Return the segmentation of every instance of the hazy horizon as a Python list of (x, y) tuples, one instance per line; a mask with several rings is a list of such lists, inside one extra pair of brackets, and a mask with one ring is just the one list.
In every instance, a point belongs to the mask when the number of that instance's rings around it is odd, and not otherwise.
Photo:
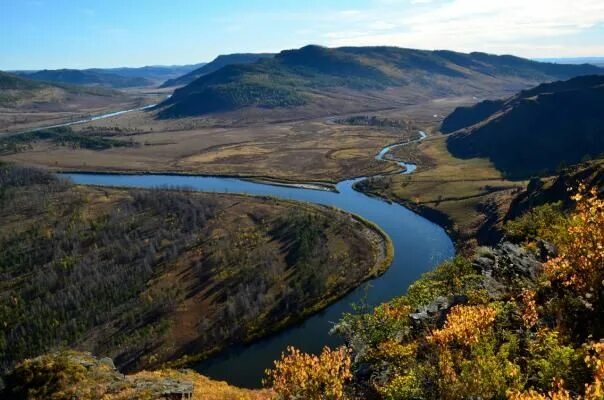
[(511, 0), (505, 3), (474, 0), (342, 0), (297, 2), (292, 0), (256, 0), (252, 1), (234, 0), (227, 3), (149, 0), (144, 2), (111, 0), (100, 2), (85, 0), (76, 3), (66, 0), (25, 0), (19, 2), (0, 0), (0, 52), (3, 56), (0, 65), (1, 70), (36, 70), (40, 69), (136, 67), (151, 65), (180, 65), (211, 61), (216, 55), (239, 52), (276, 52), (313, 43), (330, 47), (379, 45), (426, 49), (444, 49), (465, 52), (477, 51), (495, 54), (511, 54), (528, 58), (604, 57), (604, 2), (596, 0), (532, 0)]

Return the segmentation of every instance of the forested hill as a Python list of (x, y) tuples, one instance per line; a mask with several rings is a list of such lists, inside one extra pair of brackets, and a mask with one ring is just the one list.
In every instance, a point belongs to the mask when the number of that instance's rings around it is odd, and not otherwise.
[(4, 91), (13, 90), (25, 90), (41, 88), (44, 84), (37, 82), (33, 80), (20, 77), (16, 75), (7, 73), (0, 71), (0, 90)]
[(185, 85), (190, 83), (200, 77), (216, 71), (225, 66), (233, 64), (246, 64), (255, 62), (261, 59), (274, 57), (274, 54), (262, 53), (236, 53), (234, 54), (220, 55), (212, 61), (198, 68), (179, 77), (168, 80), (161, 85), (161, 87), (168, 87)]
[(482, 102), (472, 107), (458, 109), (445, 119), (442, 128), (444, 132), (457, 131), (447, 139), (448, 148), (455, 156), (463, 158), (484, 157), (491, 159), (497, 168), (504, 172), (508, 177), (523, 178), (538, 174), (551, 173), (561, 166), (575, 164), (583, 160), (601, 156), (604, 152), (604, 75), (592, 75), (540, 85), (532, 89), (526, 90), (506, 100)]
[(274, 57), (243, 65), (229, 65), (210, 74), (201, 77), (175, 92), (173, 96), (162, 104), (161, 117), (174, 117), (235, 110), (248, 107), (268, 109), (273, 108), (321, 104), (327, 102), (337, 110), (339, 100), (328, 100), (342, 94), (348, 102), (355, 102), (352, 92), (371, 92), (374, 97), (387, 96), (386, 88), (398, 88), (408, 95), (412, 92), (415, 97), (479, 93), (485, 93), (497, 88), (502, 90), (517, 89), (542, 82), (604, 72), (601, 68), (589, 65), (567, 65), (537, 62), (512, 56), (498, 56), (481, 53), (466, 54), (447, 51), (428, 51), (386, 47), (355, 47), (327, 48), (311, 45), (300, 49), (283, 51)]
[(63, 347), (66, 343), (79, 349), (113, 357), (119, 367), (132, 370), (177, 360), (186, 355), (189, 359), (202, 358), (229, 345), (259, 337), (286, 326), (319, 309), (389, 266), (392, 255), (390, 243), (385, 235), (369, 224), (334, 209), (263, 198), (163, 190), (127, 190), (76, 186), (44, 171), (10, 165), (0, 165), (0, 341), (0, 374), (25, 358)]

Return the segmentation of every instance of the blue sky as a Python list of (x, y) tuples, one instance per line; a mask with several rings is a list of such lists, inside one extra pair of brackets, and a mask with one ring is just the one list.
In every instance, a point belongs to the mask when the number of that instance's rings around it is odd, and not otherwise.
[(312, 43), (330, 46), (357, 45), (387, 45), (417, 48), (516, 54), (531, 57), (604, 56), (604, 0), (322, 0), (214, 0), (0, 0), (0, 69), (82, 68), (91, 67), (136, 66), (155, 64), (185, 64), (209, 61), (219, 54), (238, 52), (273, 52)]

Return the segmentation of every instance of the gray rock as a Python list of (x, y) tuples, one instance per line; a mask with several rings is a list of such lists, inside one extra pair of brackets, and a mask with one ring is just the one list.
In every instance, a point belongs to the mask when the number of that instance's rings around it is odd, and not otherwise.
[(539, 272), (543, 266), (541, 260), (546, 258), (556, 250), (544, 241), (537, 255), (518, 245), (508, 242), (502, 242), (495, 248), (483, 251), (481, 255), (477, 257), (473, 260), (473, 265), (484, 277), (483, 285), (493, 299), (501, 299), (507, 295), (510, 287), (518, 287), (518, 283), (524, 286), (535, 283)]
[(468, 299), (466, 296), (462, 296), (456, 295), (458, 296), (443, 297), (445, 296), (438, 297), (433, 301), (427, 305), (420, 308), (414, 313), (410, 314), (409, 316), (415, 329), (422, 329), (427, 326), (433, 326), (435, 323), (439, 328), (444, 324), (447, 315), (449, 311), (453, 306), (466, 303)]
[(112, 359), (108, 357), (104, 357), (100, 359), (99, 358), (99, 363), (107, 366), (114, 370), (116, 369), (116, 368)]

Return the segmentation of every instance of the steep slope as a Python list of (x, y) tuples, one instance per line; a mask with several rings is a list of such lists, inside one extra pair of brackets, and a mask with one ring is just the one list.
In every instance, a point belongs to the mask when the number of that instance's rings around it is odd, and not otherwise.
[(447, 145), (452, 154), (461, 158), (485, 157), (490, 159), (498, 169), (508, 176), (514, 178), (522, 178), (544, 173), (550, 173), (560, 166), (575, 164), (586, 158), (596, 158), (604, 152), (604, 75), (594, 75), (540, 85), (532, 89), (523, 91), (517, 95), (504, 101), (484, 102), (469, 108), (459, 108), (443, 121), (443, 131), (448, 132), (456, 130), (447, 140)]
[(604, 195), (604, 159), (600, 159), (584, 163), (568, 168), (559, 174), (549, 178), (543, 179), (533, 179), (525, 190), (516, 195), (511, 203), (504, 221), (509, 221), (526, 213), (535, 207), (558, 202), (561, 202), (561, 206), (565, 209), (571, 208), (574, 204), (571, 198), (574, 193), (569, 189), (576, 189), (582, 184), (596, 189), (602, 198)]
[(360, 110), (375, 107), (393, 106), (410, 96), (430, 98), (455, 95), (483, 94), (495, 91), (518, 90), (540, 82), (602, 72), (603, 70), (591, 65), (566, 65), (542, 63), (511, 56), (495, 56), (482, 53), (465, 54), (446, 51), (427, 51), (385, 47), (360, 47), (326, 48), (310, 45), (297, 50), (283, 51), (272, 58), (245, 65), (230, 65), (210, 74), (203, 76), (175, 92), (171, 98), (162, 104), (163, 109), (159, 117), (177, 117), (229, 111), (252, 107), (262, 109), (287, 108), (306, 105), (313, 106), (326, 112), (339, 112), (345, 103)]
[(96, 70), (59, 69), (61, 70), (43, 70), (30, 73), (19, 73), (20, 75), (29, 79), (40, 81), (78, 85), (94, 85), (115, 88), (138, 87), (150, 86), (154, 83), (150, 80), (142, 77), (128, 77)]
[(200, 77), (216, 71), (225, 66), (235, 64), (246, 64), (253, 63), (261, 59), (273, 57), (273, 54), (267, 54), (261, 53), (257, 54), (251, 53), (234, 53), (236, 54), (220, 55), (209, 63), (203, 65), (183, 75), (173, 79), (169, 79), (160, 86), (163, 87), (167, 87), (187, 85)]

